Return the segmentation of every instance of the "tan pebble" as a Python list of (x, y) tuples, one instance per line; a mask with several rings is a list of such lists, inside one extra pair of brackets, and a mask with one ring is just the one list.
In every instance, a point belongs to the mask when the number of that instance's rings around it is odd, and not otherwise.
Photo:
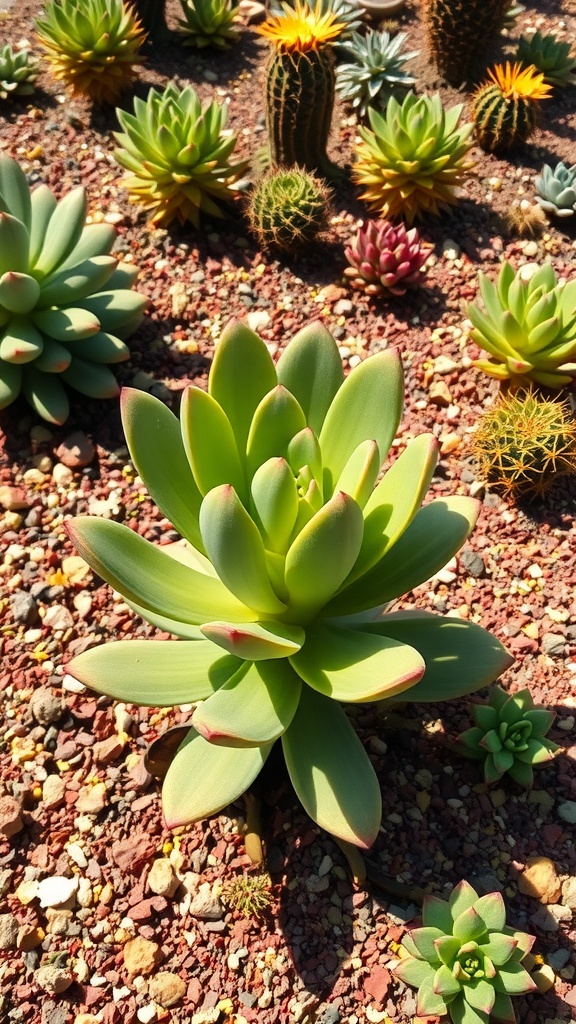
[(62, 562), (62, 570), (71, 583), (76, 584), (84, 580), (91, 571), (90, 567), (86, 561), (79, 556), (73, 555), (64, 558)]
[(53, 481), (56, 486), (67, 487), (74, 480), (74, 475), (71, 469), (62, 463), (56, 463), (52, 470), (52, 477)]
[(88, 1013), (80, 1013), (75, 1016), (74, 1020), (74, 1024), (101, 1024), (100, 1018), (92, 1014)]
[(176, 876), (171, 862), (166, 858), (161, 858), (154, 861), (151, 867), (147, 882), (148, 886), (153, 893), (169, 898), (173, 896), (177, 889), (180, 883)]
[(150, 997), (157, 1003), (164, 1008), (168, 1008), (174, 1006), (181, 1001), (185, 994), (187, 989), (186, 982), (179, 975), (166, 971), (158, 973), (150, 982), (149, 991)]
[(425, 813), (429, 806), (431, 801), (431, 797), (430, 794), (424, 791), (420, 791), (416, 793), (416, 803), (421, 812)]
[(439, 407), (447, 407), (451, 404), (452, 398), (449, 388), (444, 381), (437, 381), (430, 386), (429, 393), (429, 401), (433, 404)]
[(518, 880), (518, 888), (523, 894), (532, 896), (545, 904), (556, 904), (563, 889), (553, 861), (546, 857), (534, 856), (527, 859), (525, 870)]
[(576, 911), (576, 876), (573, 875), (564, 881), (562, 888), (562, 903), (574, 911)]
[(0, 505), (6, 510), (12, 512), (29, 507), (30, 503), (26, 496), (25, 491), (21, 488), (4, 485), (0, 487)]
[(104, 782), (100, 782), (93, 786), (84, 786), (80, 791), (78, 799), (75, 806), (78, 811), (84, 814), (95, 814), (100, 812), (106, 804), (107, 789)]
[(45, 933), (44, 929), (38, 926), (34, 927), (27, 925), (23, 925), (19, 928), (16, 945), (18, 949), (25, 953), (37, 948), (43, 941), (45, 937)]
[(139, 936), (126, 942), (123, 950), (124, 956), (124, 962), (127, 972), (133, 976), (150, 974), (154, 969), (162, 961), (162, 951), (157, 943)]
[(23, 828), (23, 822), (21, 817), (22, 805), (21, 801), (11, 795), (6, 795), (0, 798), (0, 834), (8, 838), (20, 832)]
[(459, 435), (453, 432), (444, 434), (440, 438), (440, 451), (442, 455), (450, 454), (459, 448), (461, 444), (461, 439)]
[(30, 904), (38, 895), (38, 883), (36, 880), (24, 881), (16, 888), (15, 895), (21, 904), (26, 905)]
[(540, 993), (545, 993), (555, 986), (555, 974), (552, 968), (547, 964), (543, 964), (542, 966), (533, 971), (531, 977), (536, 984)]

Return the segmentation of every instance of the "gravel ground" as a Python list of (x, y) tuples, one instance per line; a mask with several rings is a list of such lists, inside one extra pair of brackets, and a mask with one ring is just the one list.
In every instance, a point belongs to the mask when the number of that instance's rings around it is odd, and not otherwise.
[[(401, 709), (386, 719), (376, 706), (360, 706), (352, 714), (382, 782), (384, 809), (381, 833), (370, 855), (373, 875), (392, 878), (396, 891), (354, 887), (339, 849), (300, 810), (280, 767), (263, 780), (263, 829), (271, 880), (269, 905), (260, 918), (230, 909), (220, 897), (225, 881), (252, 874), (242, 837), (243, 804), (172, 836), (162, 822), (158, 785), (142, 762), (147, 745), (167, 728), (186, 722), (191, 709), (157, 711), (120, 705), (93, 695), (65, 673), (67, 661), (88, 646), (113, 638), (155, 635), (73, 552), (62, 525), (69, 516), (87, 512), (125, 522), (151, 541), (169, 544), (177, 535), (154, 507), (128, 459), (116, 403), (73, 399), (70, 421), (60, 430), (42, 423), (21, 403), (1, 414), (0, 471), (0, 652), (0, 794), (0, 1020), (38, 1024), (154, 1023), (297, 1024), (409, 1023), (417, 1012), (414, 994), (390, 975), (405, 925), (417, 919), (422, 888), (441, 895), (464, 876), (483, 891), (503, 890), (513, 923), (536, 934), (541, 988), (548, 991), (515, 1000), (521, 1024), (557, 1024), (575, 1019), (576, 801), (576, 637), (574, 480), (560, 480), (541, 504), (521, 510), (485, 489), (470, 455), (470, 438), (480, 413), (494, 401), (497, 385), (470, 366), (477, 352), (465, 336), (463, 302), (476, 296), (478, 268), (492, 273), (504, 256), (517, 264), (550, 256), (558, 274), (573, 275), (576, 259), (575, 225), (553, 222), (536, 240), (517, 237), (504, 218), (514, 199), (533, 196), (533, 181), (543, 162), (576, 162), (575, 90), (556, 93), (532, 142), (507, 162), (474, 150), (476, 166), (457, 209), (421, 230), (435, 248), (425, 287), (403, 298), (376, 302), (350, 292), (342, 282), (343, 250), (365, 212), (351, 184), (338, 186), (330, 229), (318, 248), (296, 261), (270, 259), (248, 237), (239, 206), (226, 221), (204, 225), (204, 231), (150, 231), (119, 185), (122, 173), (111, 158), (114, 115), (65, 98), (45, 73), (35, 96), (1, 111), (0, 148), (21, 160), (32, 181), (45, 181), (60, 195), (81, 182), (89, 189), (90, 215), (118, 225), (117, 250), (142, 267), (138, 287), (151, 299), (147, 319), (130, 343), (133, 358), (118, 371), (121, 382), (152, 390), (177, 410), (183, 387), (206, 377), (215, 339), (231, 316), (245, 317), (275, 351), (302, 325), (318, 317), (332, 330), (348, 366), (381, 347), (398, 346), (406, 372), (406, 412), (395, 447), (430, 429), (440, 438), (442, 454), (431, 494), (474, 494), (483, 500), (479, 522), (469, 542), (448, 567), (402, 602), (481, 622), (504, 642), (517, 660), (501, 681), (513, 691), (525, 686), (558, 715), (550, 735), (563, 749), (554, 761), (537, 770), (535, 788), (528, 794), (507, 780), (487, 790), (476, 763), (460, 760), (450, 745), (469, 720), (466, 702)], [(253, 156), (264, 141), (261, 89), (266, 44), (246, 26), (236, 47), (224, 55), (164, 48), (150, 53), (136, 92), (167, 81), (176, 65), (180, 80), (190, 79), (204, 98), (227, 99), (240, 155)], [(521, 14), (512, 36), (535, 26), (576, 38), (576, 17), (571, 0), (547, 0)], [(38, 2), (22, 2), (0, 17), (5, 40), (31, 39)], [(356, 120), (337, 107), (331, 156), (350, 160)], [(401, 18), (410, 49), (424, 49), (415, 6)], [(422, 56), (411, 64), (421, 86), (439, 86)], [(441, 87), (445, 103), (467, 102), (466, 94)], [(173, 25), (179, 4), (168, 0)]]

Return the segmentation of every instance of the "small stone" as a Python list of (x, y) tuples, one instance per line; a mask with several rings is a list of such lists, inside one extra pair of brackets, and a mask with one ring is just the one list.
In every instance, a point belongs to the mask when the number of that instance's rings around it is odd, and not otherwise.
[(78, 799), (75, 805), (76, 809), (82, 814), (97, 814), (106, 806), (107, 790), (104, 782), (99, 782), (94, 785), (86, 786), (80, 790)]
[(39, 898), (41, 907), (46, 908), (59, 907), (68, 902), (76, 893), (78, 886), (78, 877), (53, 876), (44, 879), (38, 883), (38, 889), (37, 894)]
[(562, 888), (562, 901), (564, 905), (568, 906), (571, 910), (576, 911), (576, 875), (573, 875), (564, 881)]
[(124, 964), (129, 974), (133, 976), (150, 974), (161, 961), (163, 957), (160, 947), (157, 943), (137, 935), (134, 939), (129, 940), (124, 946)]
[(151, 867), (147, 882), (149, 889), (158, 895), (170, 898), (174, 895), (180, 883), (175, 873), (171, 862), (166, 858), (161, 858), (154, 861)]
[(168, 971), (161, 971), (150, 981), (149, 992), (151, 998), (163, 1008), (169, 1008), (175, 1005), (183, 999), (187, 989), (187, 983), (178, 975)]
[(197, 1013), (193, 1014), (190, 1020), (190, 1024), (218, 1024), (221, 1017), (221, 1013), (218, 1007), (214, 1007), (198, 1011)]
[(56, 463), (52, 470), (52, 477), (54, 484), (58, 487), (68, 487), (74, 479), (74, 475), (71, 469), (62, 463)]
[(64, 799), (66, 787), (63, 779), (58, 775), (48, 775), (43, 784), (42, 789), (42, 801), (49, 809), (61, 805)]
[(457, 242), (449, 238), (442, 243), (442, 252), (444, 257), (448, 260), (454, 262), (461, 254), (461, 249)]
[(576, 801), (566, 801), (558, 806), (558, 814), (560, 818), (570, 824), (576, 824)]
[(152, 1024), (156, 1021), (158, 1016), (156, 1008), (152, 1002), (138, 1009), (136, 1016), (140, 1024)]
[(26, 953), (36, 949), (43, 941), (46, 935), (42, 927), (23, 924), (19, 929), (17, 939), (17, 947), (21, 952)]
[(26, 493), (22, 488), (4, 485), (0, 487), (0, 505), (7, 511), (17, 511), (29, 507), (30, 503), (26, 497)]
[(224, 915), (224, 909), (219, 899), (213, 894), (209, 885), (202, 885), (199, 890), (190, 903), (189, 912), (191, 916), (196, 917), (202, 920), (213, 921), (218, 921), (222, 919)]
[(348, 299), (340, 299), (333, 305), (333, 314), (338, 317), (340, 316), (347, 317), (351, 316), (354, 312), (354, 303)]
[(566, 644), (566, 640), (564, 636), (551, 633), (545, 633), (542, 638), (541, 644), (542, 652), (546, 655), (552, 657), (562, 656), (564, 652)]
[(58, 994), (67, 990), (74, 980), (72, 974), (68, 969), (50, 964), (46, 964), (38, 969), (34, 975), (36, 983), (45, 991), (51, 994)]
[(0, 949), (6, 950), (16, 946), (19, 928), (18, 920), (11, 913), (4, 913), (0, 915)]
[(23, 906), (28, 906), (38, 895), (38, 882), (35, 880), (25, 880), (20, 883), (15, 892), (15, 896)]
[(460, 563), (466, 571), (475, 577), (482, 577), (485, 573), (486, 569), (484, 561), (480, 554), (466, 547), (460, 552), (459, 557)]
[(265, 310), (254, 310), (249, 312), (248, 313), (246, 318), (249, 327), (257, 333), (269, 326), (271, 319), (270, 314)]
[(45, 726), (57, 721), (61, 717), (63, 710), (62, 702), (60, 698), (54, 695), (52, 691), (46, 687), (40, 687), (32, 692), (30, 699), (30, 709), (34, 717), (39, 724)]
[(74, 555), (66, 557), (62, 560), (62, 571), (69, 581), (71, 583), (76, 585), (80, 583), (91, 573), (91, 569), (87, 562), (79, 556)]
[(41, 622), (37, 606), (33, 597), (28, 593), (24, 591), (18, 590), (10, 597), (10, 605), (13, 618), (15, 622), (24, 626), (28, 629), (38, 626)]
[(113, 735), (103, 740), (95, 742), (92, 749), (94, 760), (100, 764), (111, 764), (121, 756), (125, 746), (125, 741), (117, 735)]
[(452, 397), (448, 387), (444, 381), (438, 381), (432, 383), (429, 389), (429, 401), (434, 405), (440, 408), (446, 408), (452, 403)]
[(43, 625), (55, 631), (59, 630), (64, 631), (74, 626), (74, 620), (72, 615), (65, 605), (55, 604), (48, 608), (43, 620)]
[(441, 355), (434, 359), (434, 372), (441, 375), (448, 374), (458, 369), (458, 363), (449, 357), (444, 355)]
[(570, 950), (565, 948), (561, 948), (551, 953), (549, 953), (547, 958), (549, 966), (555, 971), (559, 971), (567, 964), (570, 958), (571, 954)]
[(83, 1013), (83, 1012), (76, 1015), (74, 1019), (74, 1024), (101, 1024), (101, 1018), (93, 1014), (89, 1013)]
[(138, 874), (140, 870), (156, 852), (156, 845), (152, 838), (145, 833), (134, 833), (128, 839), (115, 841), (112, 845), (112, 857), (117, 866), (126, 873)]
[(95, 456), (95, 448), (93, 443), (86, 435), (79, 431), (72, 434), (61, 443), (56, 450), (55, 454), (62, 464), (70, 468), (80, 468), (89, 465), (93, 460)]
[(548, 904), (556, 903), (561, 893), (561, 883), (554, 862), (546, 857), (534, 856), (527, 859), (525, 869), (518, 881), (518, 887), (520, 892), (538, 899), (541, 903)]
[(0, 835), (8, 838), (20, 832), (24, 826), (21, 816), (22, 808), (22, 804), (20, 800), (10, 795), (0, 796)]
[(48, 908), (46, 912), (47, 926), (47, 933), (51, 935), (59, 935), (64, 936), (69, 933), (69, 928), (72, 922), (72, 911), (60, 908)]

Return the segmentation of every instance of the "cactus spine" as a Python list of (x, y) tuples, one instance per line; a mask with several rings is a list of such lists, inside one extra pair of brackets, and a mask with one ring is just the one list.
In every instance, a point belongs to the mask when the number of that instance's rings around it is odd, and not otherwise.
[(457, 85), (478, 80), (485, 71), (490, 49), (504, 26), (511, 0), (422, 0), (423, 14), (430, 55), (442, 76), (451, 84)]
[(312, 242), (326, 225), (329, 191), (321, 181), (308, 172), (296, 167), (268, 172), (256, 187), (251, 197), (247, 210), (248, 219), (253, 233), (262, 247), (289, 252), (296, 252)]
[(543, 74), (537, 74), (534, 66), (523, 69), (519, 62), (513, 65), (507, 62), (505, 66), (497, 65), (489, 74), (490, 81), (481, 86), (473, 98), (471, 112), (476, 136), (482, 148), (489, 152), (506, 152), (525, 142), (534, 129), (537, 118), (537, 101), (546, 98), (551, 86), (543, 84)]

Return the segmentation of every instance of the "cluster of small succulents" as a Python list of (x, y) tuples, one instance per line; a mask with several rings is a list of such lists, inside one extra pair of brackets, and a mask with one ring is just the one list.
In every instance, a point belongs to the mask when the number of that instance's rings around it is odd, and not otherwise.
[(572, 216), (576, 211), (576, 164), (569, 167), (561, 161), (554, 167), (545, 164), (540, 175), (536, 179), (536, 199), (541, 208), (552, 215), (563, 218)]
[(227, 48), (238, 39), (238, 32), (234, 27), (237, 17), (237, 7), (232, 0), (181, 0), (184, 19), (179, 22), (184, 42), (188, 45), (199, 48), (212, 47), (223, 50)]
[(498, 491), (517, 501), (540, 499), (560, 477), (573, 474), (576, 470), (576, 427), (568, 403), (545, 399), (534, 392), (518, 392), (500, 396), (495, 405), (483, 414), (472, 442), (473, 451), (478, 463), (481, 476)]
[(419, 50), (402, 54), (401, 49), (406, 39), (406, 33), (401, 32), (391, 37), (388, 32), (368, 30), (365, 36), (353, 33), (343, 49), (350, 62), (342, 63), (337, 68), (336, 90), (342, 99), (348, 101), (364, 116), (369, 107), (384, 107), (392, 95), (402, 96), (405, 90), (413, 86), (417, 80), (410, 76), (403, 67), (404, 63), (418, 55)]
[(362, 126), (358, 129), (362, 141), (357, 145), (357, 158), (353, 171), (354, 180), (365, 189), (361, 196), (370, 208), (391, 221), (401, 217), (411, 225), (416, 218), (440, 212), (441, 208), (456, 203), (458, 191), (473, 163), (467, 157), (472, 144), (469, 138), (473, 127), (471, 123), (458, 126), (463, 107), (459, 104), (447, 110), (443, 108), (439, 94), (417, 96), (410, 91), (401, 103), (392, 95), (384, 114), (369, 109), (370, 128)]
[(421, 240), (417, 228), (406, 229), (404, 223), (394, 224), (384, 220), (366, 220), (360, 227), (353, 245), (345, 247), (345, 255), (350, 265), (343, 272), (354, 290), (362, 291), (369, 295), (378, 296), (386, 293), (398, 296), (404, 295), (409, 287), (418, 286), (425, 274), (425, 263), (430, 253), (430, 247)]
[[(523, 787), (531, 788), (533, 784), (533, 767), (550, 761), (559, 748), (556, 744), (545, 738), (555, 718), (554, 713), (534, 703), (530, 691), (526, 688), (511, 695), (496, 684), (492, 689), (488, 703), (469, 705), (475, 725), (461, 734), (457, 740), (457, 748), (463, 756), (483, 761), (484, 780), (488, 784), (496, 783), (506, 774)], [(573, 430), (573, 446), (576, 434)]]
[(130, 353), (123, 340), (138, 327), (146, 302), (145, 298), (131, 289), (138, 271), (131, 265), (121, 264), (110, 253), (116, 235), (113, 227), (104, 223), (85, 227), (86, 203), (85, 190), (80, 187), (67, 194), (58, 204), (47, 185), (40, 185), (31, 193), (24, 174), (17, 162), (0, 154), (0, 357), (0, 409), (14, 401), (21, 392), (39, 415), (56, 424), (68, 418), (69, 404), (64, 384), (90, 397), (113, 397), (120, 393), (115, 377), (107, 365), (127, 359)]
[(287, 252), (297, 252), (312, 242), (326, 226), (330, 193), (323, 181), (306, 171), (296, 167), (287, 169), (270, 170), (255, 187), (249, 199), (247, 214), (251, 229), (263, 249), (276, 249)]
[(563, 87), (571, 83), (576, 85), (576, 57), (572, 56), (570, 43), (558, 40), (554, 35), (550, 34), (544, 36), (537, 30), (530, 38), (523, 37), (519, 40), (516, 58), (525, 67), (534, 66), (543, 76), (545, 82), (552, 86)]
[(114, 103), (120, 94), (130, 87), (137, 74), (138, 65), (142, 63), (140, 52), (146, 36), (141, 24), (130, 5), (122, 0), (83, 0), (82, 5), (75, 0), (48, 0), (42, 16), (36, 23), (37, 34), (55, 78), (65, 84), (73, 95), (85, 95), (100, 103)]
[(475, 134), (482, 148), (489, 152), (502, 153), (513, 149), (526, 141), (534, 129), (537, 121), (538, 102), (549, 97), (551, 86), (545, 83), (542, 75), (532, 66), (525, 68), (518, 62), (512, 65), (508, 62), (504, 65), (497, 65), (489, 73), (489, 80), (478, 89), (473, 98), (471, 110)]
[(5, 100), (14, 96), (30, 95), (34, 90), (34, 83), (38, 74), (37, 61), (32, 58), (29, 51), (24, 48), (14, 50), (10, 44), (6, 44), (0, 50), (0, 99)]
[(204, 107), (191, 85), (181, 90), (172, 82), (161, 92), (151, 88), (146, 99), (134, 98), (134, 114), (118, 109), (117, 114), (123, 132), (114, 134), (119, 146), (114, 152), (115, 160), (130, 173), (121, 181), (128, 190), (130, 201), (140, 204), (150, 215), (151, 224), (167, 225), (176, 219), (182, 224), (188, 221), (199, 228), (201, 215), (220, 218), (224, 216), (221, 205), (234, 197), (233, 184), (246, 169), (246, 161), (231, 163), (230, 157), (237, 143), (234, 134), (225, 134), (226, 108), (214, 100)]

